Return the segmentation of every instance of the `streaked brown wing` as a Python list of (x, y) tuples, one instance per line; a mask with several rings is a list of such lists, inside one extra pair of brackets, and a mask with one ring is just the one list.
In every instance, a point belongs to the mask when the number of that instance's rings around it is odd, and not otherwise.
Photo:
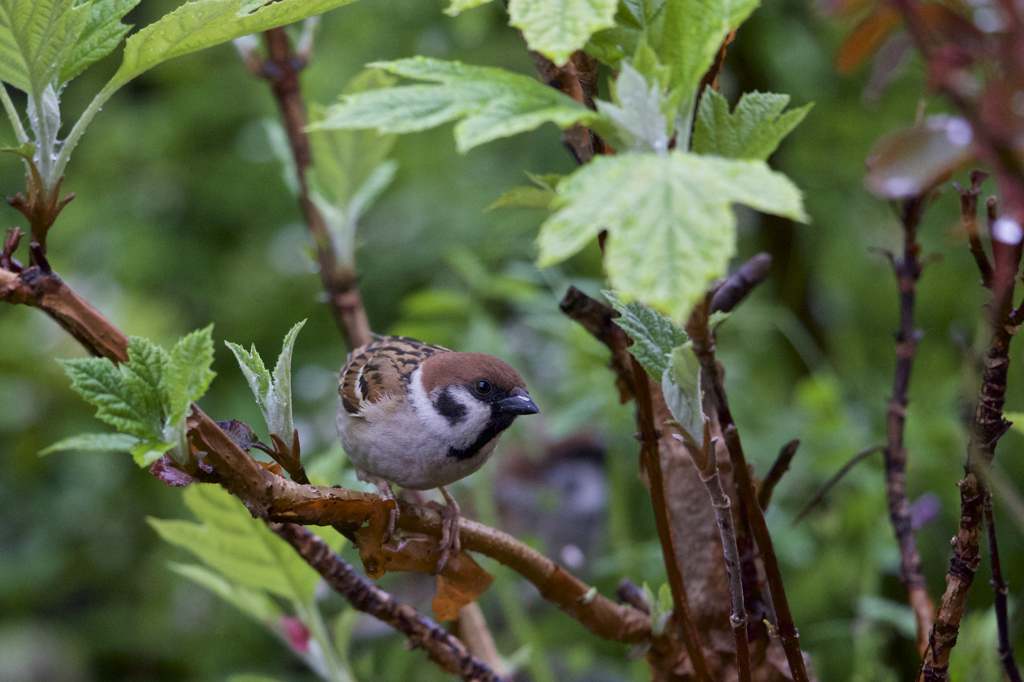
[(376, 402), (384, 396), (403, 390), (413, 372), (423, 359), (449, 350), (440, 346), (427, 344), (411, 338), (396, 336), (384, 336), (366, 345), (355, 349), (348, 355), (347, 364), (342, 368), (339, 391), (344, 409), (352, 415), (360, 415), (363, 405)]

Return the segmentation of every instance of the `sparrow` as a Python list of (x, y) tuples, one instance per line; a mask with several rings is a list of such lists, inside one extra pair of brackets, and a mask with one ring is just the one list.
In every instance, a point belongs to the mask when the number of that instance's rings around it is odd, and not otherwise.
[[(375, 484), (384, 499), (395, 499), (390, 483), (415, 491), (439, 488), (446, 501), (437, 573), (460, 549), (458, 526), (459, 506), (444, 487), (478, 470), (491, 457), (500, 436), (518, 416), (538, 413), (519, 372), (499, 358), (481, 353), (458, 352), (405, 337), (383, 336), (350, 352), (340, 374), (337, 428), (342, 445), (361, 480)], [(397, 509), (393, 511), (385, 536), (390, 536), (398, 517)]]

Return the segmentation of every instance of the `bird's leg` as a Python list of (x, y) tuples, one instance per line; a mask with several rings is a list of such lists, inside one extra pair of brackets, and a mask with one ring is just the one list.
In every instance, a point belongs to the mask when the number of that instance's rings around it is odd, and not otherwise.
[(391, 509), (389, 521), (384, 534), (382, 542), (387, 542), (394, 532), (399, 515), (396, 498), (390, 483), (385, 479), (365, 472), (356, 470), (357, 478), (362, 481), (370, 483), (376, 486), (382, 499), (395, 502), (395, 507)]
[(451, 557), (458, 555), (461, 550), (459, 523), (460, 509), (458, 503), (442, 485), (439, 489), (445, 498), (446, 504), (442, 511), (441, 555), (439, 559), (435, 575), (441, 572)]

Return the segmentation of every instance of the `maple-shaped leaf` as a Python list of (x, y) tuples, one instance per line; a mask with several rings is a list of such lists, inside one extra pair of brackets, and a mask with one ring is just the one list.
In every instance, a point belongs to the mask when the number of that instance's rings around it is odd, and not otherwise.
[(744, 94), (731, 114), (726, 99), (708, 86), (704, 92), (699, 108), (693, 139), (693, 151), (702, 154), (716, 154), (729, 158), (765, 160), (777, 148), (782, 139), (800, 123), (813, 105), (809, 104), (783, 113), (790, 100), (788, 95), (782, 94), (753, 92)]
[(605, 247), (605, 264), (611, 284), (625, 297), (638, 299), (668, 314), (673, 320), (682, 321), (712, 280), (723, 275), (735, 251), (736, 220), (731, 204), (742, 204), (770, 213), (806, 222), (800, 191), (783, 174), (772, 171), (763, 161), (737, 160), (674, 151), (665, 157), (649, 154), (626, 154), (596, 159), (559, 183), (554, 214), (542, 224), (538, 238), (540, 267), (548, 267), (576, 253), (603, 230), (609, 231)]

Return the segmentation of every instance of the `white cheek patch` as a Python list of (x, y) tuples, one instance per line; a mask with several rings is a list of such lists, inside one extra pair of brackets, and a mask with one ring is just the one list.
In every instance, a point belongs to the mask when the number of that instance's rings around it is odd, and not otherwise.
[(415, 411), (421, 427), (441, 439), (455, 449), (462, 449), (474, 443), (487, 424), (491, 416), (491, 407), (472, 396), (468, 389), (462, 386), (452, 386), (447, 389), (449, 397), (465, 408), (465, 415), (454, 423), (447, 417), (439, 412), (433, 402), (445, 389), (440, 387), (434, 390), (434, 396), (428, 396), (422, 385), (422, 367), (416, 369), (410, 378), (408, 393), (409, 402)]

